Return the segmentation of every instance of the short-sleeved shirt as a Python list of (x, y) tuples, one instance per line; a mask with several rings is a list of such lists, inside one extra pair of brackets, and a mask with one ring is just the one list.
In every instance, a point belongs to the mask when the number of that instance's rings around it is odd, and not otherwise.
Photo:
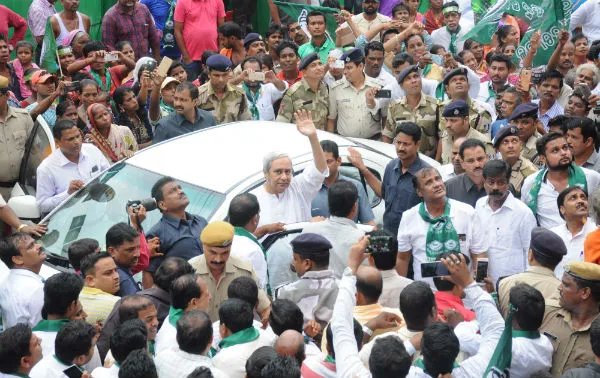
[(311, 111), (312, 119), (316, 127), (321, 130), (326, 130), (327, 120), (329, 109), (329, 91), (327, 85), (321, 81), (316, 92), (311, 89), (306, 79), (302, 79), (290, 87), (286, 92), (282, 99), (276, 121), (292, 123), (295, 122), (295, 111), (302, 109)]
[(178, 219), (167, 215), (163, 215), (159, 222), (150, 229), (147, 234), (147, 239), (157, 237), (160, 239), (161, 251), (165, 256), (151, 259), (150, 264), (146, 271), (154, 272), (166, 257), (180, 257), (188, 260), (203, 253), (202, 245), (200, 242), (200, 234), (208, 222), (202, 217), (186, 213), (186, 220)]
[[(488, 135), (490, 126), (493, 120), (492, 114), (490, 110), (494, 110), (486, 103), (483, 103), (477, 100), (469, 98), (466, 103), (469, 105), (469, 121), (470, 127), (476, 130), (485, 135)], [(439, 128), (441, 132), (446, 130), (445, 122), (446, 124), (445, 118), (441, 116)], [(442, 109), (452, 101), (448, 100), (442, 104)]]
[(324, 42), (322, 46), (315, 46), (312, 41), (312, 40), (304, 44), (299, 47), (298, 52), (301, 59), (308, 55), (312, 53), (317, 53), (322, 63), (326, 65), (330, 51), (336, 48), (335, 44), (330, 38), (326, 37)]
[(447, 197), (467, 204), (473, 207), (475, 207), (476, 202), (481, 198), (487, 195), (484, 187), (478, 188), (476, 184), (464, 173), (450, 179), (445, 183), (446, 185)]
[[(564, 114), (564, 109), (557, 100), (545, 113), (541, 114), (541, 110), (538, 108), (538, 118), (543, 125), (545, 130), (549, 130), (548, 123), (551, 119), (559, 115)], [(539, 100), (534, 100), (533, 103), (539, 104)]]
[[(443, 130), (441, 141), (442, 147), (441, 156), (443, 165), (451, 162), (452, 152), (452, 146), (454, 142), (454, 138), (453, 138), (448, 134), (447, 130)], [(469, 139), (473, 138), (479, 140), (485, 144), (486, 148), (486, 154), (491, 158), (495, 155), (495, 151), (492, 145), (491, 141), (487, 136), (476, 130), (471, 127), (466, 134), (465, 138)]]
[(536, 167), (540, 168), (544, 165), (540, 161), (540, 157), (537, 152), (536, 145), (537, 139), (541, 137), (541, 136), (536, 130), (535, 134), (528, 138), (526, 142), (523, 145), (523, 149), (521, 153), (521, 156), (527, 159), (533, 163)]
[[(356, 186), (358, 193), (358, 213), (354, 221), (362, 223), (368, 223), (374, 219), (374, 215), (370, 205), (368, 197), (364, 187), (359, 181), (339, 174), (336, 182), (342, 181), (346, 181), (350, 182)], [(318, 216), (329, 217), (330, 214), (328, 200), (328, 188), (324, 181), (317, 195), (313, 200), (311, 206), (311, 214), (313, 217)]]
[(530, 161), (524, 157), (520, 156), (516, 163), (511, 167), (511, 172), (510, 183), (514, 189), (514, 193), (516, 198), (521, 198), (521, 189), (524, 181), (526, 177), (537, 172), (538, 168)]
[(218, 24), (218, 20), (225, 17), (225, 12), (223, 0), (178, 0), (174, 14), (174, 21), (183, 23), (183, 39), (185, 42), (187, 50), (192, 60), (196, 61), (200, 61), (204, 51), (209, 50), (218, 51), (217, 39), (218, 35), (217, 28)]
[[(421, 271), (421, 263), (436, 261), (433, 259), (428, 259), (426, 252), (426, 240), (429, 224), (423, 219), (419, 213), (420, 203), (405, 212), (400, 223), (398, 231), (398, 251), (411, 251), (413, 259), (414, 279), (425, 281), (435, 290), (432, 278), (422, 278)], [(485, 234), (481, 229), (481, 225), (476, 224), (473, 220), (475, 211), (471, 206), (452, 199), (447, 199), (450, 204), (450, 212), (449, 216), (459, 238), (460, 250), (465, 255), (485, 253), (488, 249), (488, 245), (485, 238)]]
[(539, 266), (531, 266), (524, 272), (510, 276), (501, 280), (497, 288), (499, 303), (502, 314), (506, 317), (509, 307), (509, 299), (510, 289), (520, 283), (525, 283), (533, 287), (542, 293), (543, 297), (547, 300), (553, 298), (557, 298), (558, 292), (558, 288), (561, 282), (556, 278), (553, 271), (545, 267)]
[(397, 158), (389, 162), (385, 169), (382, 184), (382, 197), (385, 202), (385, 209), (383, 217), (384, 229), (396, 236), (404, 212), (417, 204), (421, 201), (414, 188), (412, 181), (412, 177), (421, 169), (430, 166), (418, 156), (405, 173), (402, 173), (402, 162)]
[(4, 121), (0, 120), (0, 182), (10, 182), (18, 179), (19, 175), (19, 171), (25, 148), (25, 145), (33, 128), (33, 121), (27, 111), (23, 109), (14, 108), (9, 106)]
[(348, 137), (371, 138), (381, 133), (381, 114), (379, 114), (377, 107), (369, 109), (366, 102), (366, 92), (371, 88), (381, 88), (378, 82), (365, 76), (365, 81), (363, 87), (359, 89), (356, 88), (344, 78), (338, 81), (331, 86), (329, 101), (329, 113), (328, 118), (332, 120), (337, 119), (337, 132), (341, 135)]
[(251, 115), (249, 110), (246, 96), (242, 89), (238, 87), (230, 85), (226, 85), (225, 95), (219, 99), (216, 95), (210, 81), (199, 87), (199, 96), (197, 102), (199, 108), (212, 113), (216, 120), (217, 124), (247, 120), (251, 120)]
[[(56, 110), (54, 106), (50, 106), (45, 112), (41, 114), (44, 119), (50, 128), (53, 128), (55, 124), (57, 119)], [(38, 102), (34, 102), (26, 107), (27, 112), (31, 112), (38, 104)]]
[(166, 117), (160, 119), (154, 133), (153, 143), (157, 143), (182, 135), (216, 125), (216, 121), (214, 117), (210, 112), (198, 109), (196, 111), (196, 119), (194, 123), (189, 122), (185, 117), (177, 113), (173, 113)]
[[(365, 34), (369, 30), (374, 27), (383, 23), (385, 23), (391, 20), (389, 17), (378, 12), (373, 20), (368, 20), (364, 18), (364, 13), (359, 13), (359, 14), (352, 16), (352, 20), (358, 28), (361, 34)], [(375, 41), (380, 41), (380, 37), (378, 33), (372, 40)], [(347, 23), (343, 23), (340, 27), (344, 27), (348, 26)]]

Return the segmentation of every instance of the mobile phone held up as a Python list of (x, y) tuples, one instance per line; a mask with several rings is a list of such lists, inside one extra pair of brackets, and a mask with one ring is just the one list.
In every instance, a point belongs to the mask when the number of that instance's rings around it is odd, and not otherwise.
[(381, 98), (390, 99), (391, 97), (391, 90), (385, 90), (381, 89), (376, 92), (374, 97), (377, 98)]
[(77, 365), (73, 365), (66, 369), (62, 372), (69, 378), (81, 378), (83, 374), (83, 372)]
[(476, 273), (475, 280), (477, 283), (483, 283), (485, 278), (488, 274), (488, 259), (486, 258), (479, 258), (477, 261)]
[(421, 263), (421, 276), (424, 278), (438, 277), (451, 275), (450, 274), (445, 265), (440, 261), (434, 262)]

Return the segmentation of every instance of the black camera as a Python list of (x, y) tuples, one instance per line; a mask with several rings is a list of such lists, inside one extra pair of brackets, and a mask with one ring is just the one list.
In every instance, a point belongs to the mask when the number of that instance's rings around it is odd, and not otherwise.
[(147, 211), (152, 211), (156, 209), (157, 209), (157, 204), (155, 199), (153, 198), (146, 198), (148, 199), (136, 200), (128, 200), (126, 206), (126, 210), (130, 208), (131, 207), (135, 213), (136, 213), (140, 206), (143, 206), (146, 210)]
[(142, 71), (146, 71), (150, 73), (152, 73), (157, 67), (157, 62), (153, 59), (143, 64), (141, 68), (142, 68), (140, 72)]
[(367, 233), (369, 236), (369, 245), (367, 246), (366, 253), (372, 254), (387, 253), (398, 252), (394, 250), (394, 245), (395, 239), (392, 235), (382, 234), (380, 231), (375, 233)]

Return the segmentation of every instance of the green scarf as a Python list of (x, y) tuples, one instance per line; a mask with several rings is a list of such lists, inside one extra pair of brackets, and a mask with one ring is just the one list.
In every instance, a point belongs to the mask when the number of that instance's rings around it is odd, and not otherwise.
[(173, 22), (176, 0), (164, 0), (171, 6), (168, 12), (166, 21), (164, 25), (163, 30), (161, 42), (163, 49), (172, 48), (176, 47), (176, 43), (174, 35), (174, 20)]
[[(413, 362), (413, 366), (414, 366), (421, 368), (426, 374), (430, 374), (426, 371), (423, 358), (418, 358)], [(458, 365), (455, 361), (453, 364), (453, 369), (459, 367), (459, 363)]]
[(254, 120), (259, 120), (259, 111), (257, 106), (257, 102), (260, 96), (261, 89), (259, 87), (259, 90), (254, 93), (246, 84), (247, 83), (242, 83), (242, 86), (245, 92), (247, 98), (250, 104), (250, 106), (249, 106), (253, 121)]
[[(545, 168), (537, 173), (532, 187), (530, 190), (530, 198), (528, 203), (528, 207), (532, 210), (533, 214), (537, 217), (537, 213), (538, 197), (541, 187), (543, 181), (549, 169)], [(572, 162), (568, 169), (568, 186), (570, 187), (576, 185), (582, 187), (587, 193), (587, 180), (584, 173), (583, 169), (573, 163)]]
[(427, 261), (435, 261), (438, 256), (446, 252), (454, 252), (460, 250), (460, 245), (458, 235), (453, 225), (449, 215), (450, 213), (450, 202), (447, 198), (443, 214), (436, 218), (431, 218), (431, 217), (426, 210), (424, 200), (419, 207), (419, 214), (423, 220), (429, 224), (429, 226), (426, 237), (426, 251)]
[(50, 320), (46, 320), (44, 319), (39, 322), (32, 330), (33, 331), (53, 332), (57, 332), (61, 329), (63, 325), (69, 322), (69, 319)]
[(536, 339), (540, 338), (540, 335), (539, 331), (531, 331), (517, 330), (513, 330), (512, 333), (512, 338), (519, 338)]
[(170, 324), (176, 327), (176, 325), (177, 321), (181, 318), (184, 313), (184, 309), (175, 309), (175, 308), (171, 306), (169, 310), (169, 320)]
[(219, 344), (219, 348), (222, 349), (236, 345), (250, 342), (256, 340), (260, 334), (258, 330), (252, 326), (250, 327), (232, 334), (229, 336), (221, 340)]
[(445, 90), (443, 82), (441, 82), (436, 86), (435, 96), (438, 100), (443, 101), (445, 96)]
[(162, 113), (169, 114), (174, 113), (175, 111), (174, 107), (171, 106), (165, 103), (161, 97), (160, 101), (159, 106)]
[[(242, 227), (234, 227), (234, 234), (240, 236), (245, 237), (249, 239), (257, 245), (259, 246), (264, 255), (266, 260), (266, 251), (263, 246), (257, 239), (254, 234), (251, 233), (244, 228)], [(272, 294), (271, 289), (269, 283), (269, 273), (267, 269), (267, 281), (266, 286), (267, 292), (270, 296)]]
[(155, 341), (153, 340), (149, 340), (147, 343), (147, 347), (148, 351), (151, 356), (155, 356)]
[(110, 94), (111, 84), (111, 74), (110, 70), (106, 67), (105, 72), (106, 84), (104, 84), (100, 75), (93, 70), (90, 70), (90, 73), (94, 79), (97, 83), (101, 90), (105, 92)]
[[(500, 378), (501, 377), (508, 377), (508, 370), (510, 367), (512, 360), (512, 336), (513, 338), (512, 323), (513, 316), (516, 309), (509, 303), (509, 311), (505, 321), (505, 327), (503, 331), (492, 356), (484, 374), (482, 375), (485, 377), (491, 376)], [(494, 374), (490, 375), (491, 371)]]
[(432, 64), (427, 64), (422, 71), (422, 77), (424, 78), (430, 73), (432, 68)]
[(456, 55), (458, 51), (457, 46), (458, 35), (461, 29), (460, 24), (454, 33), (450, 31), (448, 27), (446, 25), (446, 30), (450, 35), (449, 51), (452, 55)]
[(325, 359), (325, 362), (334, 363), (335, 365), (335, 360), (331, 355), (327, 355)]

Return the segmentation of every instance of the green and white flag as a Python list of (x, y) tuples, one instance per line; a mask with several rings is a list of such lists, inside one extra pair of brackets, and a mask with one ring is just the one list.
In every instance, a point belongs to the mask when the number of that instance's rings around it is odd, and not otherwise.
[(471, 8), (474, 14), (474, 18), (475, 22), (476, 23), (480, 22), (487, 12), (496, 2), (496, 0), (471, 0)]
[(41, 56), (40, 61), (40, 67), (44, 69), (50, 73), (55, 74), (59, 71), (59, 63), (58, 63), (56, 50), (57, 46), (56, 41), (52, 27), (50, 22), (47, 20), (45, 32), (43, 40)]
[(558, 34), (561, 29), (568, 29), (572, 7), (572, 0), (498, 0), (486, 13), (481, 19), (463, 38), (465, 40), (470, 38), (484, 44), (490, 43), (504, 12), (522, 19), (531, 26), (524, 35), (516, 51), (516, 57), (520, 59), (524, 58), (529, 48), (532, 34), (537, 30), (541, 30), (541, 43), (533, 62), (534, 66), (538, 66), (546, 64), (550, 58), (558, 42)]
[(334, 15), (340, 13), (339, 9), (302, 4), (290, 3), (278, 1), (274, 1), (281, 11), (285, 12), (292, 20), (297, 20), (300, 26), (305, 30), (307, 30), (306, 26), (307, 22), (306, 18), (309, 12), (314, 11), (320, 11), (325, 15), (327, 32), (332, 39), (335, 40), (335, 32), (338, 26), (337, 22)]

